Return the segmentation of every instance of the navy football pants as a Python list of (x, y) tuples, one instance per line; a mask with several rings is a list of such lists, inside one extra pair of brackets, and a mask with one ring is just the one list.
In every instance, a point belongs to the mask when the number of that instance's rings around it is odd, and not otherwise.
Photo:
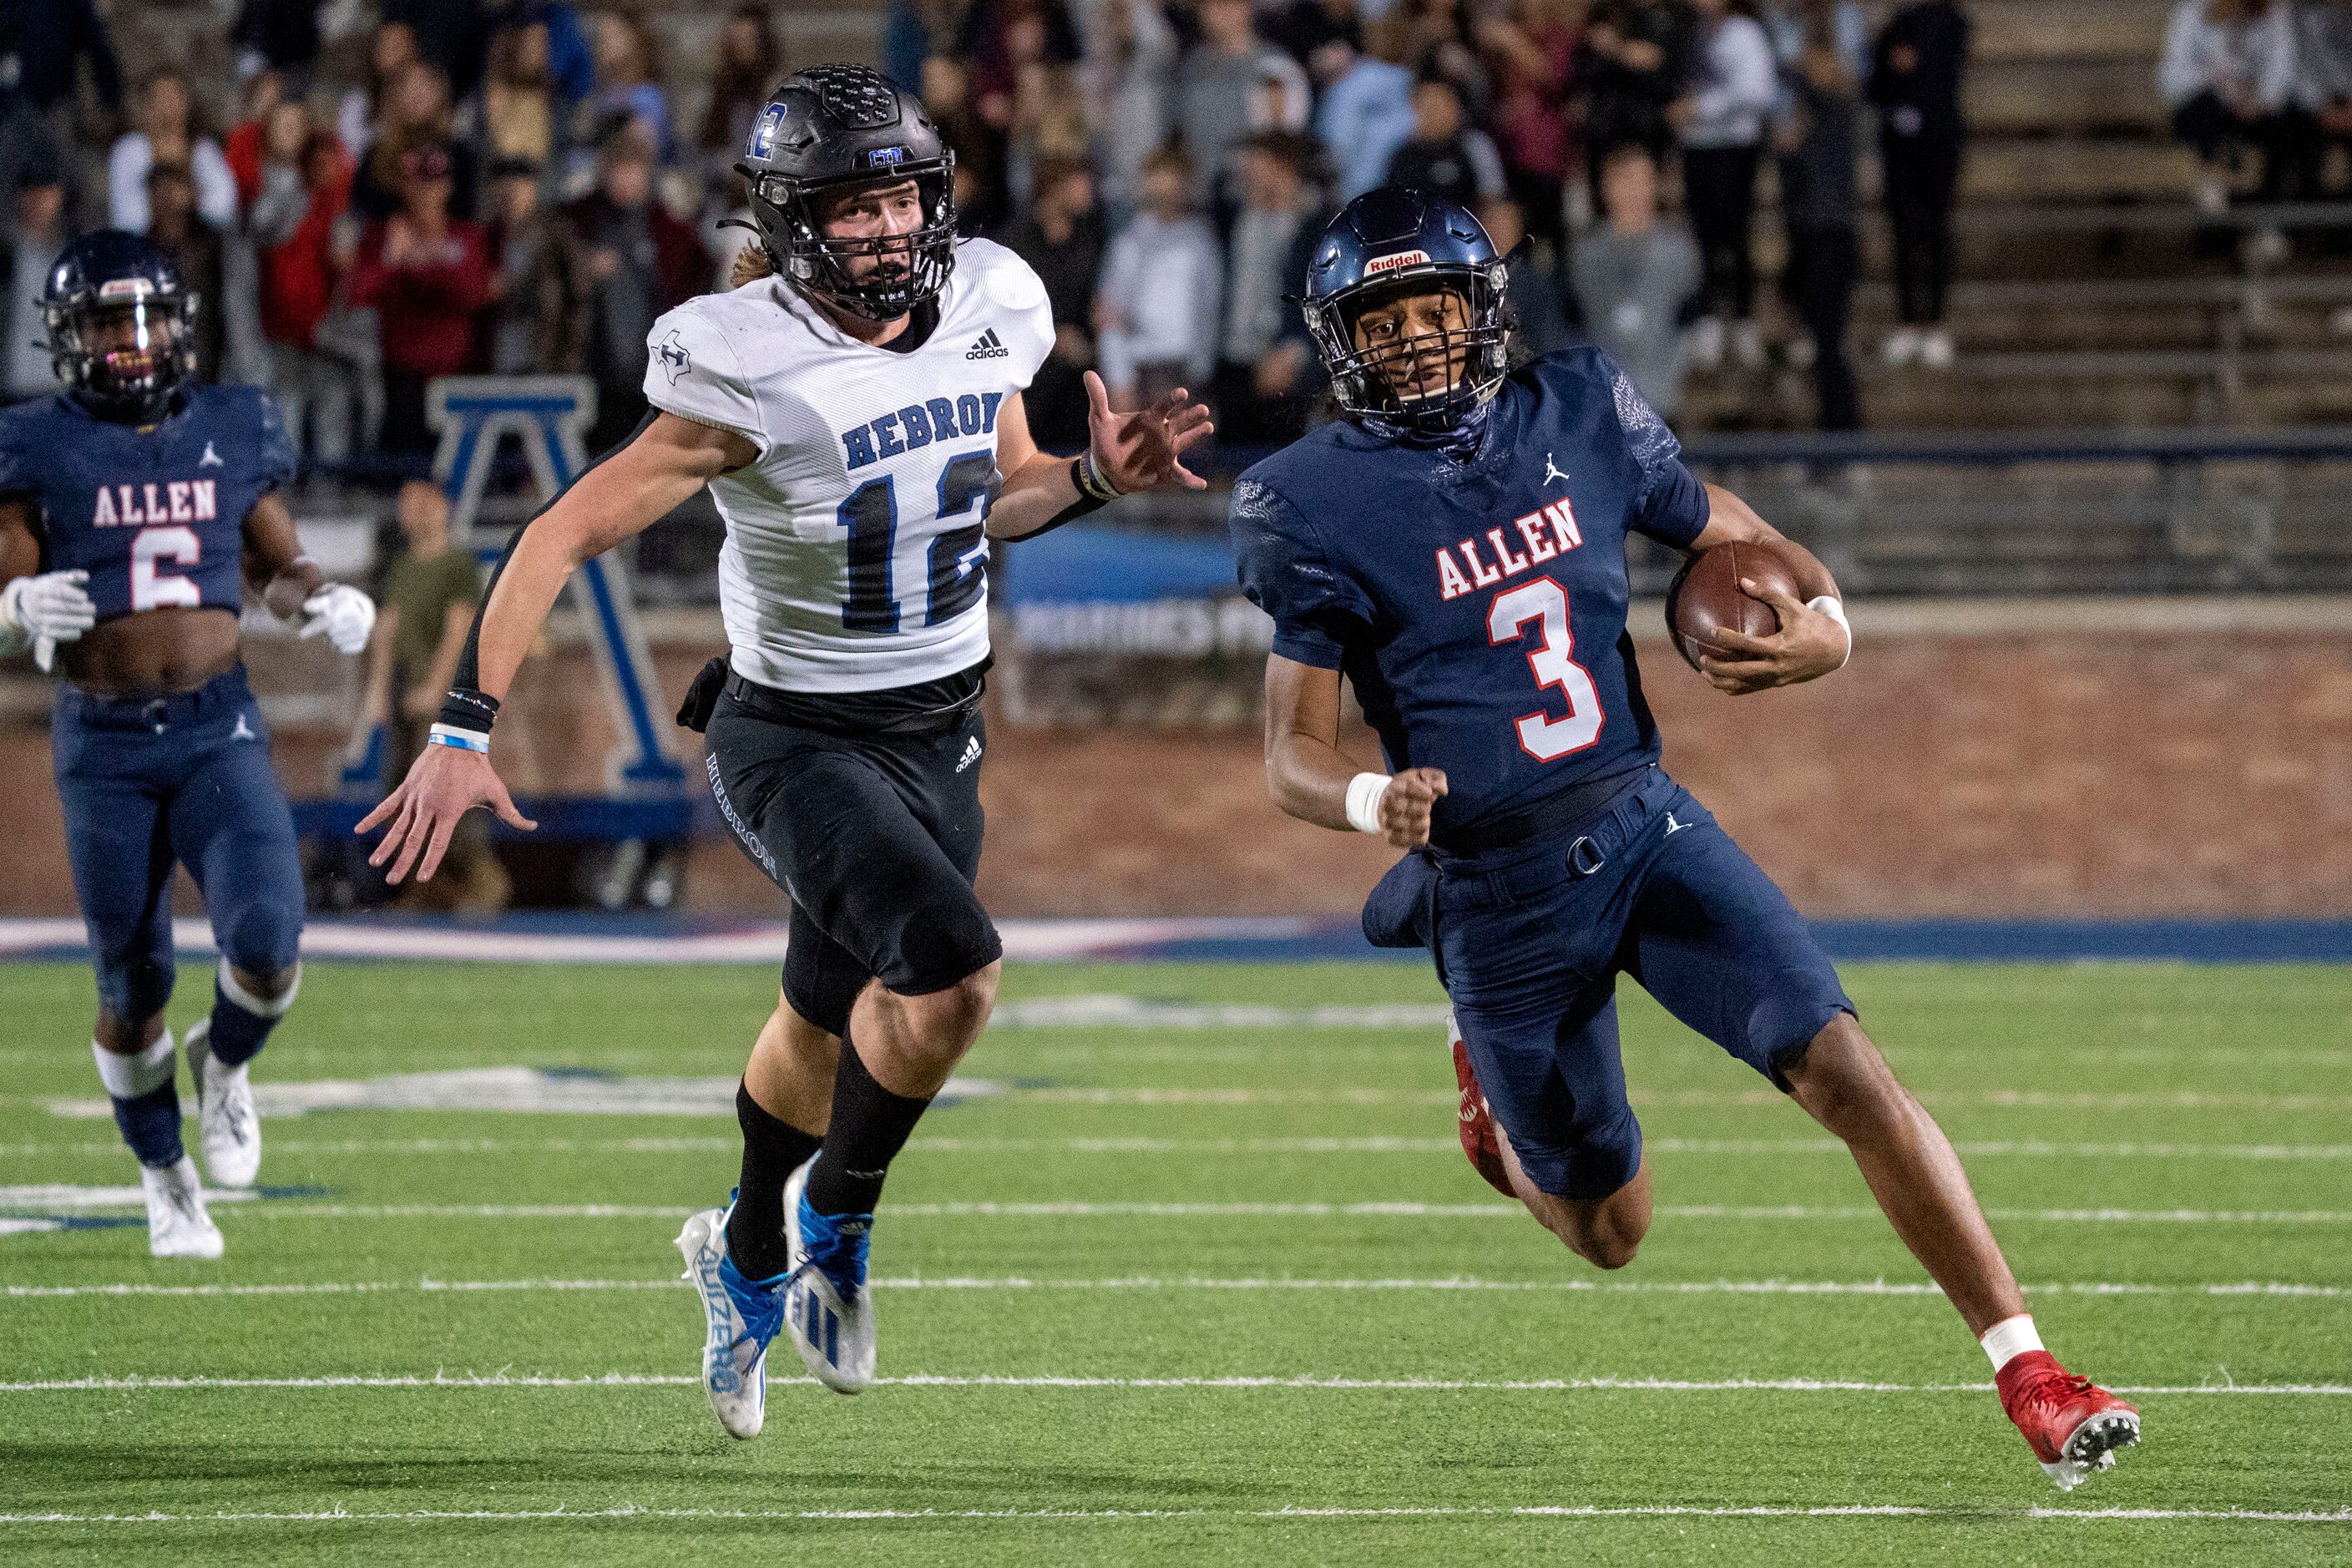
[(1371, 934), (1381, 905), (1414, 900), (1433, 915), (1434, 956), (1481, 1087), (1532, 1183), (1544, 1192), (1577, 1199), (1605, 1198), (1639, 1171), (1642, 1133), (1627, 1099), (1613, 998), (1616, 974), (1630, 974), (1676, 1017), (1787, 1090), (1786, 1070), (1837, 1014), (1853, 1010), (1830, 961), (1783, 894), (1688, 793), (1655, 766), (1576, 830), (1477, 858), (1408, 857), (1391, 879), (1423, 881), (1422, 892), (1384, 883), (1366, 918)]
[(159, 1013), (171, 995), (174, 978), (169, 889), (174, 861), (188, 868), (204, 898), (216, 944), (232, 966), (256, 978), (273, 978), (296, 963), (304, 908), (303, 882), (290, 811), (270, 760), (267, 731), (240, 665), (194, 691), (152, 700), (104, 699), (65, 686), (52, 715), (52, 748), (76, 889), (95, 956), (100, 1000), (117, 1016), (137, 1021)]

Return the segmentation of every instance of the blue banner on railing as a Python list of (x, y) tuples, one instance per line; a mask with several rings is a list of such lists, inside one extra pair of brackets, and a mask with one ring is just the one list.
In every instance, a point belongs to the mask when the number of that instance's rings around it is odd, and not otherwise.
[(1231, 548), (1221, 537), (1172, 537), (1075, 525), (1004, 551), (996, 576), (998, 602), (1013, 617), (1015, 641), (1024, 653), (1128, 655), (1197, 658), (1223, 653), (1258, 654), (1271, 646), (1272, 622), (1240, 595)]

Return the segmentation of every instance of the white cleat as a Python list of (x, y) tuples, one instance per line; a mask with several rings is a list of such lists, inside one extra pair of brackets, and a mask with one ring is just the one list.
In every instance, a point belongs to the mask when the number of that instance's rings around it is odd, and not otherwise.
[[(804, 1205), (803, 1194), (810, 1166), (805, 1163), (788, 1179), (782, 1204), (793, 1270), (784, 1290), (784, 1322), (807, 1369), (823, 1385), (843, 1394), (856, 1394), (874, 1378), (877, 1334), (871, 1290), (865, 1282), (866, 1218), (859, 1217), (857, 1232), (843, 1231), (827, 1239), (824, 1268), (810, 1258), (808, 1229), (825, 1223)], [(845, 1292), (833, 1274), (846, 1273), (849, 1282)]]
[(208, 1049), (209, 1018), (192, 1024), (182, 1040), (199, 1102), (200, 1139), (205, 1172), (214, 1186), (243, 1189), (254, 1185), (262, 1156), (258, 1116), (249, 1079), (249, 1062), (232, 1068), (222, 1065)]
[(685, 1278), (694, 1285), (705, 1310), (707, 1330), (701, 1360), (701, 1382), (713, 1412), (730, 1436), (745, 1440), (760, 1434), (764, 1423), (764, 1365), (769, 1345), (781, 1325), (782, 1289), (746, 1281), (727, 1258), (725, 1234), (728, 1210), (710, 1208), (689, 1215), (676, 1243), (686, 1261)]
[(175, 1165), (163, 1170), (142, 1166), (142, 1179), (148, 1216), (151, 1255), (160, 1258), (220, 1258), (224, 1250), (224, 1238), (206, 1211), (195, 1163), (184, 1154)]

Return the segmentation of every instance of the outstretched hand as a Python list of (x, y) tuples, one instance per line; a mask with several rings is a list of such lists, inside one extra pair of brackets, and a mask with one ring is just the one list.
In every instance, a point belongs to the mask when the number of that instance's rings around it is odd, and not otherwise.
[(507, 787), (484, 753), (437, 744), (426, 745), (397, 788), (354, 827), (355, 834), (367, 834), (388, 821), (392, 826), (368, 861), (378, 868), (392, 860), (385, 881), (397, 886), (414, 868), (418, 882), (430, 881), (445, 855), (458, 823), (467, 811), (478, 805), (488, 807), (510, 826), (528, 831), (538, 826), (519, 812)]
[(1782, 588), (1759, 585), (1753, 579), (1742, 578), (1739, 585), (1746, 594), (1773, 607), (1780, 628), (1769, 637), (1753, 637), (1726, 628), (1712, 634), (1715, 642), (1734, 651), (1732, 656), (1710, 652), (1701, 657), (1700, 670), (1721, 691), (1740, 695), (1814, 679), (1842, 668), (1852, 647), (1847, 628), (1829, 615), (1811, 607)]
[(1187, 391), (1180, 387), (1141, 411), (1127, 414), (1113, 413), (1100, 375), (1090, 369), (1083, 375), (1088, 397), (1091, 448), (1095, 468), (1124, 494), (1153, 488), (1207, 489), (1207, 481), (1185, 468), (1181, 457), (1214, 430), (1207, 406), (1191, 401)]

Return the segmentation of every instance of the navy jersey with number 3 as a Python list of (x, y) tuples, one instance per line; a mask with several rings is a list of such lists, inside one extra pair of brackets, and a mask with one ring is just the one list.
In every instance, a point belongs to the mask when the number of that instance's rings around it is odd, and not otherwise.
[(1234, 491), (1230, 523), (1244, 592), (1276, 620), (1274, 652), (1304, 664), (1343, 670), (1380, 737), (1391, 769), (1433, 765), (1449, 777), (1432, 826), (1438, 843), (1531, 808), (1554, 794), (1631, 773), (1656, 761), (1660, 751), (1625, 629), (1629, 591), (1625, 536), (1633, 531), (1685, 548), (1706, 524), (1707, 497), (1679, 459), (1679, 445), (1613, 361), (1586, 348), (1538, 360), (1505, 381), (1467, 457), (1378, 435), (1349, 421), (1328, 426), (1246, 471)]
[(100, 622), (167, 605), (241, 608), (243, 521), (260, 497), (291, 479), (297, 460), (278, 410), (265, 393), (251, 387), (189, 387), (178, 410), (152, 427), (139, 428), (101, 420), (63, 394), (0, 411), (0, 496), (34, 499), (44, 572), (82, 569)]

